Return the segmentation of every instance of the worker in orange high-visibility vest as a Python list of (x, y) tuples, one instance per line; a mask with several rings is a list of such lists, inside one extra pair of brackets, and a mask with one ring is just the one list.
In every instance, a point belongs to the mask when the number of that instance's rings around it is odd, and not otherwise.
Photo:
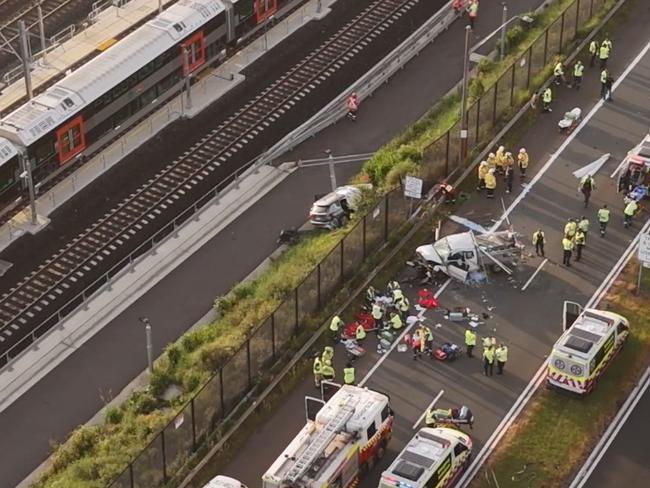
[(464, 8), (465, 4), (464, 0), (453, 0), (452, 5), (452, 7), (456, 13), (461, 13)]
[(353, 93), (348, 97), (347, 101), (348, 117), (354, 121), (356, 120), (359, 104), (357, 93)]

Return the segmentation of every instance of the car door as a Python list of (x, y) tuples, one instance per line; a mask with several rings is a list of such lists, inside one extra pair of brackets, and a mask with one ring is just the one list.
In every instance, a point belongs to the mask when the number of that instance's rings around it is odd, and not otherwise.
[(563, 308), (563, 330), (567, 331), (566, 330), (571, 327), (577, 318), (579, 317), (583, 310), (583, 307), (579, 304), (575, 302), (568, 301), (564, 301)]

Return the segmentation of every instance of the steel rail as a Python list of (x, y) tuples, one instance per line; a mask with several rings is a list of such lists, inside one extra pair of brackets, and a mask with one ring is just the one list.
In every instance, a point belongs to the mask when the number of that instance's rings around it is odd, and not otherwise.
[(141, 235), (144, 228), (160, 216), (225, 162), (351, 59), (406, 11), (417, 4), (419, 0), (376, 0), (325, 42), (279, 78), (185, 153), (132, 194), (52, 257), (18, 285), (0, 298), (0, 350), (10, 347), (42, 324), (37, 322), (44, 311), (58, 301), (83, 277), (126, 245), (127, 241)]

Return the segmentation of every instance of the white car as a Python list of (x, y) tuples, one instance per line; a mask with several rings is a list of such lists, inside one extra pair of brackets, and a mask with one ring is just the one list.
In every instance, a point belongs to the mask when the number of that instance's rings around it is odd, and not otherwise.
[(315, 227), (319, 228), (334, 229), (346, 225), (349, 219), (350, 213), (356, 208), (362, 197), (362, 191), (357, 187), (348, 185), (340, 187), (317, 200), (310, 209), (309, 218), (310, 223)]
[(233, 478), (221, 475), (218, 475), (206, 484), (203, 488), (248, 488), (244, 484)]

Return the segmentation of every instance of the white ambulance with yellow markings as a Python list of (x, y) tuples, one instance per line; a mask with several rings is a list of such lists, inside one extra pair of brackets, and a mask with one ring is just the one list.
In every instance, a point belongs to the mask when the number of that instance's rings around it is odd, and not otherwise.
[(584, 309), (578, 304), (571, 302), (564, 302), (564, 333), (556, 343), (548, 360), (547, 375), (547, 386), (581, 395), (590, 393), (598, 380), (616, 356), (627, 338), (629, 333), (629, 323), (627, 319), (616, 313), (594, 309)]
[(379, 488), (445, 488), (453, 486), (469, 463), (471, 455), (472, 442), (469, 436), (462, 431), (450, 428), (421, 428), (386, 471), (382, 473)]

